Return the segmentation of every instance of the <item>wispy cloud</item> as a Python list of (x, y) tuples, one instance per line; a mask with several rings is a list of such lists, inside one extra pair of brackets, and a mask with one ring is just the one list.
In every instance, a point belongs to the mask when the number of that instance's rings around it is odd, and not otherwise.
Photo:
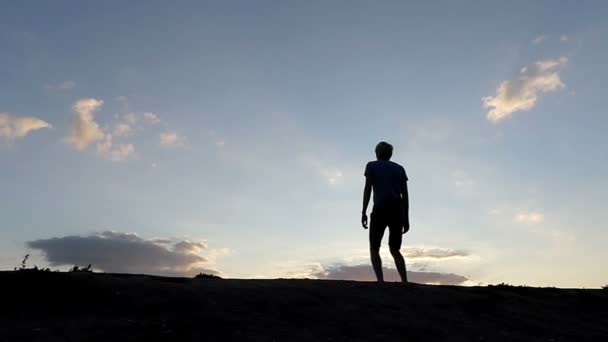
[(57, 84), (49, 84), (45, 85), (46, 90), (60, 91), (64, 91), (73, 89), (76, 85), (75, 81), (69, 80), (67, 80)]
[(538, 45), (545, 41), (548, 37), (547, 35), (539, 35), (532, 40), (532, 44), (537, 45)]
[(559, 74), (567, 62), (567, 58), (563, 57), (557, 59), (542, 60), (536, 61), (533, 65), (524, 67), (520, 70), (520, 76), (515, 80), (511, 80), (503, 81), (496, 90), (496, 95), (482, 98), (483, 107), (488, 110), (486, 118), (490, 121), (496, 123), (501, 121), (511, 116), (514, 112), (531, 110), (536, 104), (539, 94), (559, 90), (565, 86), (562, 82)]
[(131, 135), (133, 131), (132, 127), (128, 124), (123, 122), (123, 123), (116, 124), (114, 127), (113, 134), (116, 136), (121, 137), (125, 137)]
[(150, 124), (155, 125), (161, 122), (161, 121), (155, 113), (149, 112), (144, 112), (142, 115), (145, 121)]
[(534, 224), (536, 223), (540, 223), (544, 221), (544, 217), (543, 213), (536, 211), (533, 211), (529, 212), (520, 212), (515, 215), (515, 219), (517, 222), (524, 223), (530, 223)]
[(186, 141), (186, 137), (180, 135), (175, 131), (166, 131), (161, 133), (160, 134), (160, 143), (162, 146), (173, 147), (182, 146), (184, 145)]
[(137, 234), (112, 231), (106, 231), (101, 233), (87, 236), (68, 236), (34, 240), (27, 242), (27, 247), (42, 251), (48, 263), (52, 266), (75, 265), (85, 265), (92, 264), (93, 268), (107, 272), (126, 273), (140, 273), (170, 276), (192, 276), (200, 272), (215, 273), (213, 259), (219, 254), (209, 249), (204, 241), (198, 241), (167, 239), (144, 239)]
[(23, 138), (29, 133), (33, 131), (45, 128), (51, 128), (50, 124), (40, 119), (33, 117), (17, 117), (5, 112), (0, 112), (0, 139), (4, 140), (5, 142), (10, 143), (17, 139)]
[(326, 162), (316, 157), (312, 156), (301, 156), (301, 161), (308, 166), (312, 168), (321, 179), (327, 184), (331, 186), (336, 185), (343, 183), (345, 175), (342, 169), (331, 163)]
[(123, 161), (127, 160), (131, 158), (135, 155), (135, 149), (133, 144), (129, 143), (123, 143), (115, 144), (111, 134), (105, 134), (103, 141), (97, 144), (97, 152), (103, 157), (109, 160), (117, 162)]

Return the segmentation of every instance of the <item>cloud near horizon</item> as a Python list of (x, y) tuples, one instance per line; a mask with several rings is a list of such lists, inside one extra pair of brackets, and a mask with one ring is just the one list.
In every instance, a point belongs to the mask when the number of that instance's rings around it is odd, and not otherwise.
[(91, 263), (94, 269), (115, 273), (140, 273), (167, 276), (182, 276), (189, 277), (201, 272), (219, 274), (213, 267), (215, 252), (208, 249), (204, 241), (197, 241), (166, 239), (145, 239), (134, 233), (128, 233), (113, 231), (104, 231), (104, 232), (87, 236), (67, 236), (29, 241), (25, 244), (30, 248), (42, 251), (48, 263), (52, 266), (69, 266), (74, 265), (85, 266)]
[(415, 259), (442, 260), (458, 258), (464, 258), (472, 256), (469, 252), (462, 250), (446, 248), (438, 247), (416, 246), (418, 247), (410, 247), (404, 249), (404, 256), (408, 259)]
[(511, 116), (515, 112), (531, 110), (537, 103), (539, 94), (555, 91), (566, 87), (562, 82), (559, 74), (568, 61), (567, 57), (560, 57), (559, 59), (539, 60), (530, 66), (523, 67), (520, 72), (520, 76), (515, 80), (507, 80), (502, 82), (496, 90), (496, 96), (482, 97), (483, 107), (488, 110), (486, 118), (493, 123), (497, 123)]
[[(312, 276), (319, 279), (342, 280), (371, 281), (375, 281), (376, 279), (373, 273), (371, 265), (365, 264), (353, 265), (335, 264), (335, 265), (324, 267), (312, 273)], [(408, 271), (408, 281), (416, 283), (446, 285), (462, 285), (471, 280), (466, 277), (451, 273), (430, 272), (422, 271)], [(385, 281), (400, 281), (397, 271), (393, 268), (384, 267), (384, 275)]]
[(10, 143), (17, 139), (23, 138), (29, 133), (33, 131), (45, 128), (49, 128), (53, 127), (49, 123), (34, 117), (17, 117), (5, 112), (0, 112), (0, 139), (6, 140), (4, 142)]

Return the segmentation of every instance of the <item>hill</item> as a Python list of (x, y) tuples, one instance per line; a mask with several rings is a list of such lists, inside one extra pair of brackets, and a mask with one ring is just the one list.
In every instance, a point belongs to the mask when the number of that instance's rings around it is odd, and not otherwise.
[(0, 309), (0, 341), (200, 341), (204, 340), (287, 341), (602, 341), (608, 340), (608, 290), (540, 288), (501, 286), (479, 287), (440, 286), (391, 283), (379, 284), (366, 282), (293, 279), (259, 280), (171, 278), (153, 276), (92, 273), (19, 272), (0, 272), (3, 300)]

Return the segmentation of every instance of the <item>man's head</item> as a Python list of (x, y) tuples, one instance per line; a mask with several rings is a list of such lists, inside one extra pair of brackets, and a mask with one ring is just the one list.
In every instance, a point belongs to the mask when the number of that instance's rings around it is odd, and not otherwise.
[(376, 156), (378, 160), (389, 160), (392, 156), (393, 150), (393, 146), (386, 142), (382, 141), (377, 144), (377, 145), (375, 149)]

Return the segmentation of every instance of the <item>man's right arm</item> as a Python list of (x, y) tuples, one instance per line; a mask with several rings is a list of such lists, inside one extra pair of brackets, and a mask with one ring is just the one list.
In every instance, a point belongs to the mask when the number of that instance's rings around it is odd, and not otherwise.
[(403, 234), (404, 234), (408, 231), (409, 231), (410, 226), (409, 219), (409, 197), (407, 183), (407, 177), (405, 177), (401, 182), (401, 190), (403, 217)]

